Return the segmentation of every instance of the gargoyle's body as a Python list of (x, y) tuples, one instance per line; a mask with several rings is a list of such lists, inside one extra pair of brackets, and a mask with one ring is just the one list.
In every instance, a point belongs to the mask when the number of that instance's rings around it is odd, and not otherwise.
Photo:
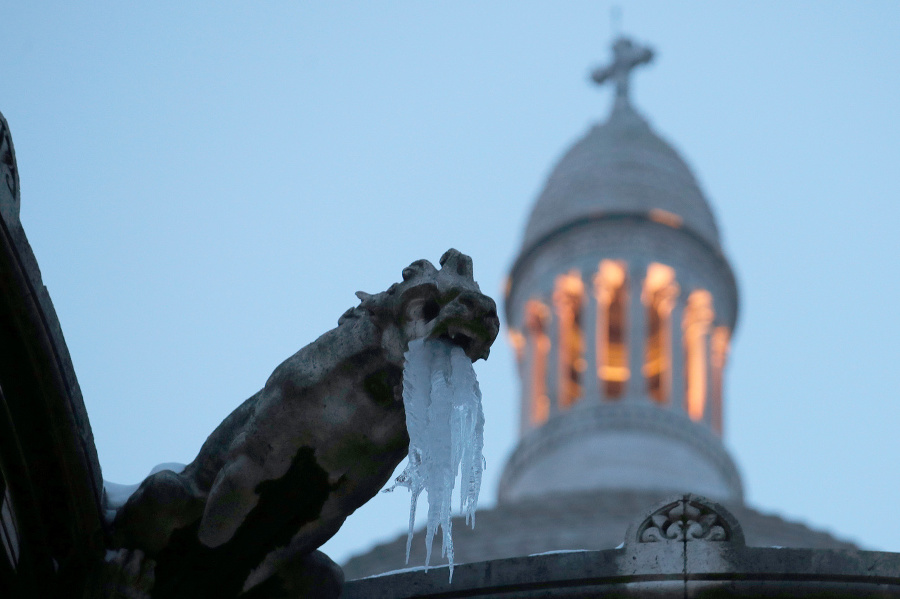
[(440, 272), (426, 261), (419, 261), (404, 270), (404, 281), (377, 295), (359, 294), (363, 302), (343, 315), (337, 326), (278, 366), (262, 390), (243, 403), (208, 437), (196, 459), (179, 474), (166, 470), (148, 478), (115, 517), (113, 547), (140, 550), (156, 562), (153, 597), (234, 597), (246, 590), (246, 596), (270, 596), (279, 587), (291, 587), (289, 570), (304, 560), (339, 529), (345, 518), (379, 491), (407, 452), (408, 441), (402, 397), (403, 355), (411, 338), (443, 336), (462, 346), (472, 360), (485, 356), (500, 327), (493, 300), (481, 294), (472, 277), (471, 259), (451, 249), (442, 259)]

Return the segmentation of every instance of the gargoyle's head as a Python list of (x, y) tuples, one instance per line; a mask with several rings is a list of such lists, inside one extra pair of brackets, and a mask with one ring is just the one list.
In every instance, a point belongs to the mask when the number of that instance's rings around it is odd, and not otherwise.
[(351, 311), (364, 310), (384, 331), (383, 345), (390, 354), (398, 353), (401, 358), (411, 340), (421, 338), (441, 338), (461, 347), (472, 361), (488, 357), (490, 347), (499, 332), (499, 321), (495, 302), (481, 292), (473, 277), (473, 267), (471, 258), (451, 248), (440, 259), (440, 271), (427, 260), (416, 260), (402, 271), (403, 281), (391, 286), (387, 291), (373, 295), (362, 292), (356, 292), (362, 303)]

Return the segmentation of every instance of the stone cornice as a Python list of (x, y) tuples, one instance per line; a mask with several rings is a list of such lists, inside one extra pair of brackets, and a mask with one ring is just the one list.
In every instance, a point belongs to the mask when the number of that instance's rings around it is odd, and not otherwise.
[(521, 440), (505, 466), (499, 485), (498, 502), (503, 503), (505, 494), (516, 479), (541, 455), (581, 437), (588, 437), (614, 431), (644, 431), (660, 437), (669, 438), (695, 450), (717, 468), (733, 491), (736, 499), (741, 500), (743, 496), (742, 481), (736, 465), (719, 439), (703, 426), (693, 423), (682, 413), (656, 406), (647, 401), (625, 401), (613, 403), (583, 402), (564, 413), (551, 418), (546, 424), (530, 432)]
[(739, 312), (739, 299), (737, 281), (729, 262), (720, 248), (712, 244), (703, 237), (686, 226), (672, 227), (653, 220), (647, 212), (604, 212), (589, 215), (573, 220), (536, 240), (522, 249), (510, 269), (507, 291), (504, 300), (504, 310), (508, 323), (511, 312), (511, 300), (515, 295), (516, 289), (524, 273), (541, 251), (542, 247), (552, 244), (573, 233), (582, 231), (599, 224), (624, 221), (642, 225), (658, 231), (674, 232), (687, 243), (697, 247), (710, 257), (731, 293), (734, 303), (734, 322), (730, 324), (733, 331), (736, 326)]

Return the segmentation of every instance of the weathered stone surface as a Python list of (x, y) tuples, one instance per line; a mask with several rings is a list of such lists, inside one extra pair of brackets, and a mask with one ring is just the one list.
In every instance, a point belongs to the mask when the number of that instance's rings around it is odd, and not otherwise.
[(100, 569), (94, 582), (94, 588), (87, 594), (89, 598), (108, 599), (150, 599), (155, 579), (155, 562), (151, 559), (147, 559), (142, 550), (133, 550), (121, 549), (114, 552), (109, 552)]
[[(113, 539), (114, 548), (140, 549), (156, 562), (154, 597), (230, 597), (257, 587), (282, 570), (292, 569), (338, 530), (345, 518), (379, 491), (407, 452), (408, 441), (402, 397), (403, 355), (411, 339), (441, 337), (462, 347), (473, 361), (486, 355), (500, 328), (494, 301), (482, 294), (474, 280), (471, 258), (451, 249), (441, 258), (441, 270), (421, 259), (403, 270), (403, 281), (378, 294), (357, 293), (362, 302), (342, 315), (339, 325), (277, 367), (262, 390), (243, 403), (210, 435), (196, 459), (179, 474), (166, 470), (147, 478), (115, 517)], [(280, 581), (295, 580), (280, 574)]]
[(344, 575), (340, 567), (326, 555), (318, 550), (311, 554), (298, 557), (296, 562), (282, 568), (267, 580), (241, 595), (242, 599), (264, 598), (269, 599), (294, 599), (302, 597), (308, 599), (338, 599), (341, 595), (344, 582)]

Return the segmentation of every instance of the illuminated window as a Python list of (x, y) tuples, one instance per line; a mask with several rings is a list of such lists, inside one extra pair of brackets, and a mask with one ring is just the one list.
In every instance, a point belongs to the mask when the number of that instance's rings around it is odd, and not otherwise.
[(628, 295), (626, 264), (622, 261), (602, 260), (594, 282), (598, 306), (596, 340), (598, 356), (597, 372), (606, 397), (617, 398), (621, 396), (630, 375), (625, 334), (627, 323), (626, 319)]
[(509, 341), (514, 350), (517, 362), (521, 364), (524, 357), (525, 346), (526, 344), (525, 336), (517, 330), (513, 329), (509, 329), (508, 334)]
[(711, 396), (711, 422), (713, 430), (721, 436), (723, 425), (722, 409), (723, 403), (723, 380), (724, 368), (729, 349), (730, 339), (730, 330), (724, 326), (714, 328), (711, 339), (711, 363), (712, 367)]
[(707, 349), (710, 326), (714, 316), (711, 293), (704, 290), (696, 290), (689, 295), (685, 309), (683, 323), (683, 337), (685, 357), (686, 397), (686, 411), (692, 420), (698, 421), (703, 418), (707, 399)]
[(549, 308), (538, 300), (529, 300), (525, 307), (525, 326), (531, 351), (531, 377), (529, 393), (531, 402), (530, 417), (532, 424), (540, 424), (546, 421), (549, 416), (549, 400), (546, 387), (547, 359), (550, 349), (550, 340), (547, 334), (547, 329), (550, 313)]
[(571, 407), (582, 394), (581, 380), (586, 364), (584, 357), (584, 344), (581, 326), (584, 297), (584, 285), (580, 275), (576, 270), (557, 277), (553, 297), (553, 302), (558, 321), (559, 386), (558, 399), (560, 408)]
[(647, 333), (643, 371), (647, 384), (648, 394), (658, 403), (668, 403), (671, 393), (672, 367), (672, 347), (671, 314), (679, 289), (675, 281), (675, 272), (671, 267), (653, 262), (648, 268), (642, 294), (642, 302), (647, 308)]

